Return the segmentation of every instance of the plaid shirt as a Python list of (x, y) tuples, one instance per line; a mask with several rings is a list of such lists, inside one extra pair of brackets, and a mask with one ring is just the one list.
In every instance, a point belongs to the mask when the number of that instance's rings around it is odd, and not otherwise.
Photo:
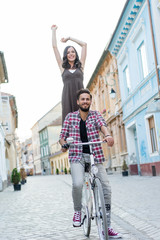
[[(80, 130), (80, 123), (81, 119), (79, 111), (77, 111), (68, 114), (65, 119), (63, 125), (60, 135), (60, 139), (64, 138), (65, 141), (68, 137), (72, 137), (74, 139), (74, 143), (81, 143)], [(92, 111), (90, 110), (86, 120), (86, 127), (88, 140), (89, 142), (100, 141), (99, 134), (100, 128), (103, 126), (107, 126), (105, 121), (101, 115), (98, 111)], [(83, 150), (82, 146), (75, 146), (71, 145), (69, 149), (69, 161), (72, 162), (76, 162), (81, 160), (82, 156)], [(92, 149), (94, 157), (95, 163), (101, 163), (105, 160), (102, 149), (101, 144), (94, 144), (96, 145), (92, 145)]]

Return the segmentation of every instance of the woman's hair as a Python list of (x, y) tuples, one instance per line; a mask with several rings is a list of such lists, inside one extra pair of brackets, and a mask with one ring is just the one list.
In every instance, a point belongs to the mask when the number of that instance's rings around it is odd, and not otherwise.
[(69, 63), (68, 64), (67, 53), (69, 48), (72, 47), (74, 50), (76, 54), (76, 58), (74, 64), (74, 66), (72, 67), (77, 68), (82, 68), (81, 63), (79, 59), (78, 53), (77, 53), (76, 49), (72, 46), (68, 46), (64, 49), (63, 58), (62, 67), (66, 69), (70, 69), (71, 67)]
[(81, 89), (76, 92), (77, 94), (77, 100), (79, 100), (81, 94), (86, 93), (90, 95), (90, 99), (92, 100), (92, 96), (89, 90), (90, 89), (85, 88), (87, 89), (82, 89), (84, 88)]

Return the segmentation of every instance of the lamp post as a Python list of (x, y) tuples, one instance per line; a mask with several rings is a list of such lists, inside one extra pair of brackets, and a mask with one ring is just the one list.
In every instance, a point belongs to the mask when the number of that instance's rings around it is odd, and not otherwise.
[[(106, 84), (106, 85), (111, 87), (110, 93), (109, 93), (111, 98), (114, 99), (116, 96), (116, 100), (117, 98), (116, 92), (113, 87), (114, 85), (116, 89), (116, 82), (115, 78), (112, 78), (117, 74), (119, 73), (117, 72), (109, 72), (104, 76), (99, 75), (99, 79), (101, 80), (102, 78)], [(113, 76), (110, 80), (109, 82), (107, 77), (110, 76), (111, 74)]]

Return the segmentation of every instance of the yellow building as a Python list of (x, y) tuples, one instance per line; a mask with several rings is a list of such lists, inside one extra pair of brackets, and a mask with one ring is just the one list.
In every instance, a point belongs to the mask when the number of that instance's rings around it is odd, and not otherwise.
[(103, 144), (103, 148), (106, 160), (105, 164), (106, 170), (121, 171), (121, 167), (124, 159), (128, 158), (127, 148), (126, 147), (125, 130), (122, 118), (121, 98), (118, 83), (118, 72), (116, 60), (110, 53), (106, 48), (103, 53), (94, 71), (88, 84), (87, 83), (87, 88), (90, 90), (93, 97), (91, 108), (94, 110), (97, 110), (101, 112), (109, 127), (110, 127), (111, 133), (114, 138), (115, 145), (111, 148), (107, 148), (105, 144)]
[(66, 169), (68, 174), (70, 171), (70, 165), (68, 159), (68, 152), (63, 153), (61, 150), (61, 147), (59, 143), (57, 142), (52, 145), (50, 150), (51, 154), (50, 158), (51, 170), (51, 174), (57, 174), (57, 170), (59, 173), (59, 174), (63, 174), (65, 173), (65, 169)]

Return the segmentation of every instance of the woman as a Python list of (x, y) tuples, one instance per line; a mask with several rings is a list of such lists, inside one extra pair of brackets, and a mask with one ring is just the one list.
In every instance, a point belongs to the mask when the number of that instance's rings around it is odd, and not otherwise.
[(87, 50), (87, 44), (84, 42), (78, 40), (71, 37), (63, 38), (62, 37), (61, 42), (65, 43), (69, 40), (70, 40), (80, 45), (82, 49), (81, 50), (81, 56), (80, 61), (76, 49), (72, 46), (68, 46), (64, 49), (63, 60), (61, 57), (59, 51), (57, 47), (56, 32), (57, 28), (56, 24), (51, 27), (52, 31), (52, 44), (56, 59), (62, 75), (63, 85), (64, 83), (62, 94), (62, 125), (66, 115), (70, 112), (77, 111), (78, 109), (77, 101), (76, 96), (76, 92), (82, 88), (84, 88), (83, 83), (83, 71), (85, 63)]

